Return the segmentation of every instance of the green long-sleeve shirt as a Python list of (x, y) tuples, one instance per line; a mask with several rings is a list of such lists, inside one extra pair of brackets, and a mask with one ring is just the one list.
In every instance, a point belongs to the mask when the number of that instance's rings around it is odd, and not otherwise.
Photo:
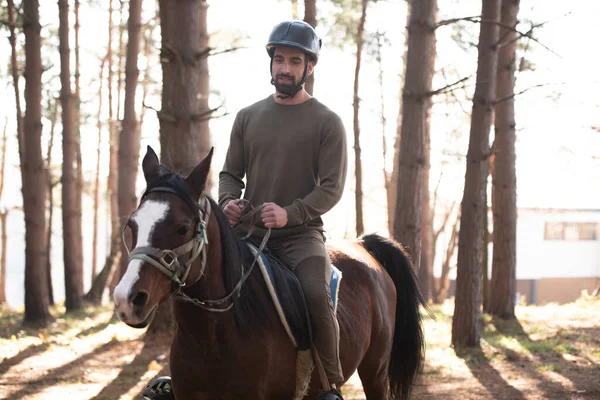
[[(232, 129), (229, 147), (223, 169), (219, 176), (219, 205), (223, 208), (229, 201), (240, 198), (244, 189), (244, 196), (255, 208), (266, 202), (273, 202), (284, 208), (288, 214), (288, 222), (285, 227), (273, 230), (272, 237), (281, 237), (312, 229), (322, 230), (323, 223), (320, 217), (334, 206), (341, 198), (346, 177), (347, 163), (346, 136), (342, 121), (338, 115), (314, 98), (297, 105), (284, 105), (276, 103), (271, 95), (265, 99), (241, 110), (237, 115)], [(258, 218), (256, 234), (261, 234), (264, 227)]]

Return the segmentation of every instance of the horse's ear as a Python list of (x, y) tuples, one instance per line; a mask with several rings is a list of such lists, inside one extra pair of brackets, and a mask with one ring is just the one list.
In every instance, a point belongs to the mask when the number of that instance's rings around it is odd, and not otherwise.
[(212, 147), (207, 155), (194, 169), (186, 179), (186, 180), (194, 190), (200, 197), (205, 188), (208, 177), (211, 162), (214, 148)]
[(160, 163), (158, 157), (154, 151), (150, 146), (147, 146), (147, 152), (143, 159), (142, 166), (143, 171), (146, 182), (148, 184), (160, 176)]

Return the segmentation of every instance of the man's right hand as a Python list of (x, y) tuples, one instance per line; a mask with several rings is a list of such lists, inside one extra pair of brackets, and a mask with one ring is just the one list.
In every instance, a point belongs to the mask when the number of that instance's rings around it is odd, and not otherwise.
[(230, 225), (233, 225), (239, 221), (241, 216), (244, 209), (243, 203), (237, 200), (233, 200), (228, 202), (224, 208), (224, 212), (228, 219)]

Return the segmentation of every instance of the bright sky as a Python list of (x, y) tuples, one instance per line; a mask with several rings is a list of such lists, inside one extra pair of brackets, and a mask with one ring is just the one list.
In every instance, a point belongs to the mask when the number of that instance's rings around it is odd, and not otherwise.
[[(526, 57), (535, 64), (535, 71), (518, 74), (517, 92), (535, 85), (546, 85), (531, 90), (517, 98), (518, 154), (518, 201), (521, 206), (584, 208), (600, 209), (600, 134), (590, 128), (600, 125), (600, 101), (596, 95), (600, 87), (600, 56), (593, 45), (600, 36), (600, 27), (596, 21), (600, 11), (600, 2), (573, 0), (569, 2), (551, 2), (539, 0), (521, 0), (521, 31), (528, 31), (530, 19), (536, 23), (549, 22), (533, 34), (551, 51), (530, 40)], [(272, 93), (267, 55), (264, 46), (271, 28), (280, 21), (291, 17), (290, 1), (284, 0), (213, 0), (207, 14), (214, 42), (242, 36), (246, 49), (210, 58), (211, 87), (224, 98), (229, 116), (211, 121), (211, 131), (216, 151), (213, 166), (215, 176), (222, 165), (234, 116), (242, 108)], [(441, 188), (444, 198), (460, 202), (463, 188), (464, 160), (448, 154), (466, 154), (469, 130), (470, 102), (475, 84), (470, 80), (465, 89), (455, 92), (463, 103), (446, 106), (444, 97), (436, 97), (432, 123), (432, 168), (431, 187), (435, 187), (442, 170)], [(385, 201), (380, 116), (380, 91), (377, 65), (372, 58), (364, 57), (360, 83), (361, 115), (366, 227), (367, 231), (385, 231)], [(108, 15), (103, 1), (90, 6), (85, 3), (81, 10), (82, 78), (84, 110), (91, 115), (83, 129), (82, 143), (86, 180), (93, 180), (97, 135), (95, 122), (99, 59), (106, 51)], [(337, 49), (331, 41), (327, 24), (321, 23), (317, 29), (324, 42), (321, 58), (316, 70), (315, 96), (343, 117), (348, 134), (349, 151), (352, 151), (352, 89), (354, 69), (354, 48)], [(384, 95), (387, 121), (386, 136), (390, 146), (395, 135), (406, 16), (403, 2), (381, 2), (370, 7), (367, 22), (367, 31), (385, 31), (392, 45), (384, 49)], [(462, 51), (451, 40), (452, 27), (438, 29), (438, 55), (434, 88), (475, 73), (476, 50)], [(353, 170), (352, 165), (344, 199), (326, 218), (330, 236), (339, 237), (354, 227)], [(7, 180), (2, 203), (10, 206), (18, 205), (21, 199), (16, 141), (12, 136), (9, 142)], [(440, 1), (440, 19), (479, 15), (481, 1)], [(5, 79), (0, 118), (9, 118), (9, 133), (14, 132), (14, 103), (12, 87)], [(150, 144), (158, 151), (158, 125), (154, 112), (148, 111), (145, 118), (142, 145)], [(42, 14), (45, 37), (58, 27), (57, 8), (55, 2), (43, 2)], [(22, 215), (15, 211), (8, 220), (11, 237), (9, 248), (22, 248)], [(47, 50), (42, 56), (55, 66), (43, 77), (45, 81), (58, 72), (59, 60)], [(60, 266), (61, 253), (60, 234), (57, 230), (53, 259)], [(91, 222), (87, 220), (85, 226), (86, 256), (90, 254)], [(9, 254), (9, 265), (23, 265), (23, 253)], [(160, 64), (155, 60), (150, 63), (153, 75), (160, 79)], [(478, 39), (478, 25), (466, 23), (474, 40)], [(9, 54), (8, 40), (1, 40), (0, 47), (1, 54)], [(160, 108), (160, 100), (157, 96), (146, 99), (153, 107)], [(55, 146), (54, 159), (60, 162), (60, 146)], [(0, 66), (1, 76), (7, 76), (7, 62)], [(143, 18), (147, 21), (155, 12), (149, 8)], [(44, 120), (45, 140), (48, 136), (49, 122)], [(102, 175), (107, 174), (108, 161), (102, 164)], [(56, 268), (57, 283), (62, 280), (60, 268)], [(91, 202), (86, 200), (86, 215), (90, 214)], [(22, 282), (22, 273), (13, 276), (14, 281)], [(101, 243), (100, 260), (107, 244)], [(140, 67), (145, 69), (145, 60), (140, 59)], [(219, 104), (219, 96), (214, 96), (214, 105)], [(150, 8), (153, 2), (145, 2)]]

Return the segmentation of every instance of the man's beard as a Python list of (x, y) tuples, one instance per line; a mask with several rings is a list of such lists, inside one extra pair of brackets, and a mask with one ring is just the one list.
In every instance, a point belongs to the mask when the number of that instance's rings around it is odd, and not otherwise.
[[(286, 75), (280, 74), (275, 77), (274, 81), (274, 85), (277, 91), (278, 92), (284, 94), (293, 94), (297, 86), (297, 85), (296, 81), (294, 77), (290, 75)], [(284, 83), (280, 81), (280, 78), (287, 78), (291, 79), (290, 83)]]

